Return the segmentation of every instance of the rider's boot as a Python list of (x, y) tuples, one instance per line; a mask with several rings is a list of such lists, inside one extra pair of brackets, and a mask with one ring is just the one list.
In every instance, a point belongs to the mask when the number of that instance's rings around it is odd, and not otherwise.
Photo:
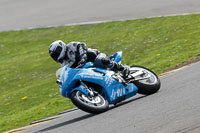
[(122, 64), (120, 64), (116, 62), (112, 62), (112, 64), (110, 68), (111, 70), (116, 71), (120, 71), (123, 76), (124, 79), (126, 79), (130, 73), (130, 69), (129, 71), (130, 67), (129, 66)]
[(105, 56), (107, 57), (101, 58), (101, 60), (102, 64), (111, 69), (112, 70), (118, 72), (116, 71), (120, 71), (123, 76), (124, 79), (126, 79), (130, 73), (129, 66), (121, 64), (118, 63), (109, 59), (109, 57)]

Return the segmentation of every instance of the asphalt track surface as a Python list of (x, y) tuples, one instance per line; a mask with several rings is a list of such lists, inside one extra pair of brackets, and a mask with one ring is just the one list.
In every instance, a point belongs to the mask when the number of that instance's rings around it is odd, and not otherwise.
[(88, 114), (80, 110), (73, 111), (62, 115), (61, 117), (41, 124), (33, 128), (28, 129), (23, 131), (23, 133), (78, 133), (93, 133), (91, 132), (100, 133), (200, 133), (200, 67), (200, 62), (197, 62), (181, 69), (173, 73), (171, 73), (160, 78), (161, 80), (162, 86), (159, 92), (149, 96), (138, 95), (115, 106), (111, 106), (107, 112), (97, 115)]
[(105, 21), (120, 20), (151, 17), (152, 16), (172, 15), (176, 14), (193, 13), (200, 12), (200, 0), (0, 0), (0, 31), (17, 30), (27, 28), (39, 28), (53, 26), (65, 25), (78, 24), (93, 23)]

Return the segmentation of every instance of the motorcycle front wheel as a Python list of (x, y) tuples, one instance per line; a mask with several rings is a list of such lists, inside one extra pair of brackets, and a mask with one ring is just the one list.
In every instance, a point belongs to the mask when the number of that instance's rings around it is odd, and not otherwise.
[[(146, 95), (149, 95), (155, 93), (160, 89), (161, 85), (161, 83), (159, 77), (152, 71), (144, 67), (140, 66), (131, 66), (130, 68), (130, 72), (134, 73), (134, 72), (138, 71), (142, 71), (145, 73), (141, 75), (139, 76), (141, 77), (136, 77), (141, 79), (139, 80), (137, 80), (133, 82), (138, 88), (138, 93)], [(148, 76), (150, 78), (144, 78)], [(143, 78), (145, 79), (142, 79)]]
[(90, 96), (85, 95), (83, 92), (79, 91), (74, 91), (71, 96), (71, 99), (74, 105), (78, 107), (80, 109), (89, 113), (96, 114), (102, 113), (108, 110), (109, 106), (108, 101), (102, 96), (98, 93), (98, 94), (92, 97)]

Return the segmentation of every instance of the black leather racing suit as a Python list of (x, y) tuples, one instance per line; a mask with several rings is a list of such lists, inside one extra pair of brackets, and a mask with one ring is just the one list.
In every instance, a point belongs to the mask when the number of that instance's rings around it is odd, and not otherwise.
[(69, 67), (74, 68), (79, 68), (86, 64), (88, 62), (94, 62), (94, 65), (97, 67), (107, 69), (105, 68), (110, 68), (111, 70), (118, 71), (122, 71), (126, 69), (126, 68), (124, 65), (116, 63), (116, 62), (110, 60), (110, 59), (106, 54), (102, 53), (96, 49), (92, 49), (87, 47), (85, 43), (77, 42), (70, 42), (66, 47), (66, 54), (65, 58), (62, 63), (62, 66), (69, 64)]

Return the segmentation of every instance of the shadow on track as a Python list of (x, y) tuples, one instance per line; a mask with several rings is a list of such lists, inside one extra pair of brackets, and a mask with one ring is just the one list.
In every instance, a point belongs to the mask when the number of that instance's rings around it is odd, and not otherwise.
[(141, 95), (141, 96), (130, 100), (124, 101), (121, 102), (116, 105), (109, 107), (109, 110), (111, 110), (115, 108), (129, 103), (143, 98), (148, 96), (146, 95)]
[(38, 131), (34, 133), (38, 133), (47, 131), (51, 130), (64, 126), (78, 122), (89, 118), (94, 116), (94, 114), (89, 114), (76, 118), (72, 119), (65, 122), (60, 123), (46, 128)]

